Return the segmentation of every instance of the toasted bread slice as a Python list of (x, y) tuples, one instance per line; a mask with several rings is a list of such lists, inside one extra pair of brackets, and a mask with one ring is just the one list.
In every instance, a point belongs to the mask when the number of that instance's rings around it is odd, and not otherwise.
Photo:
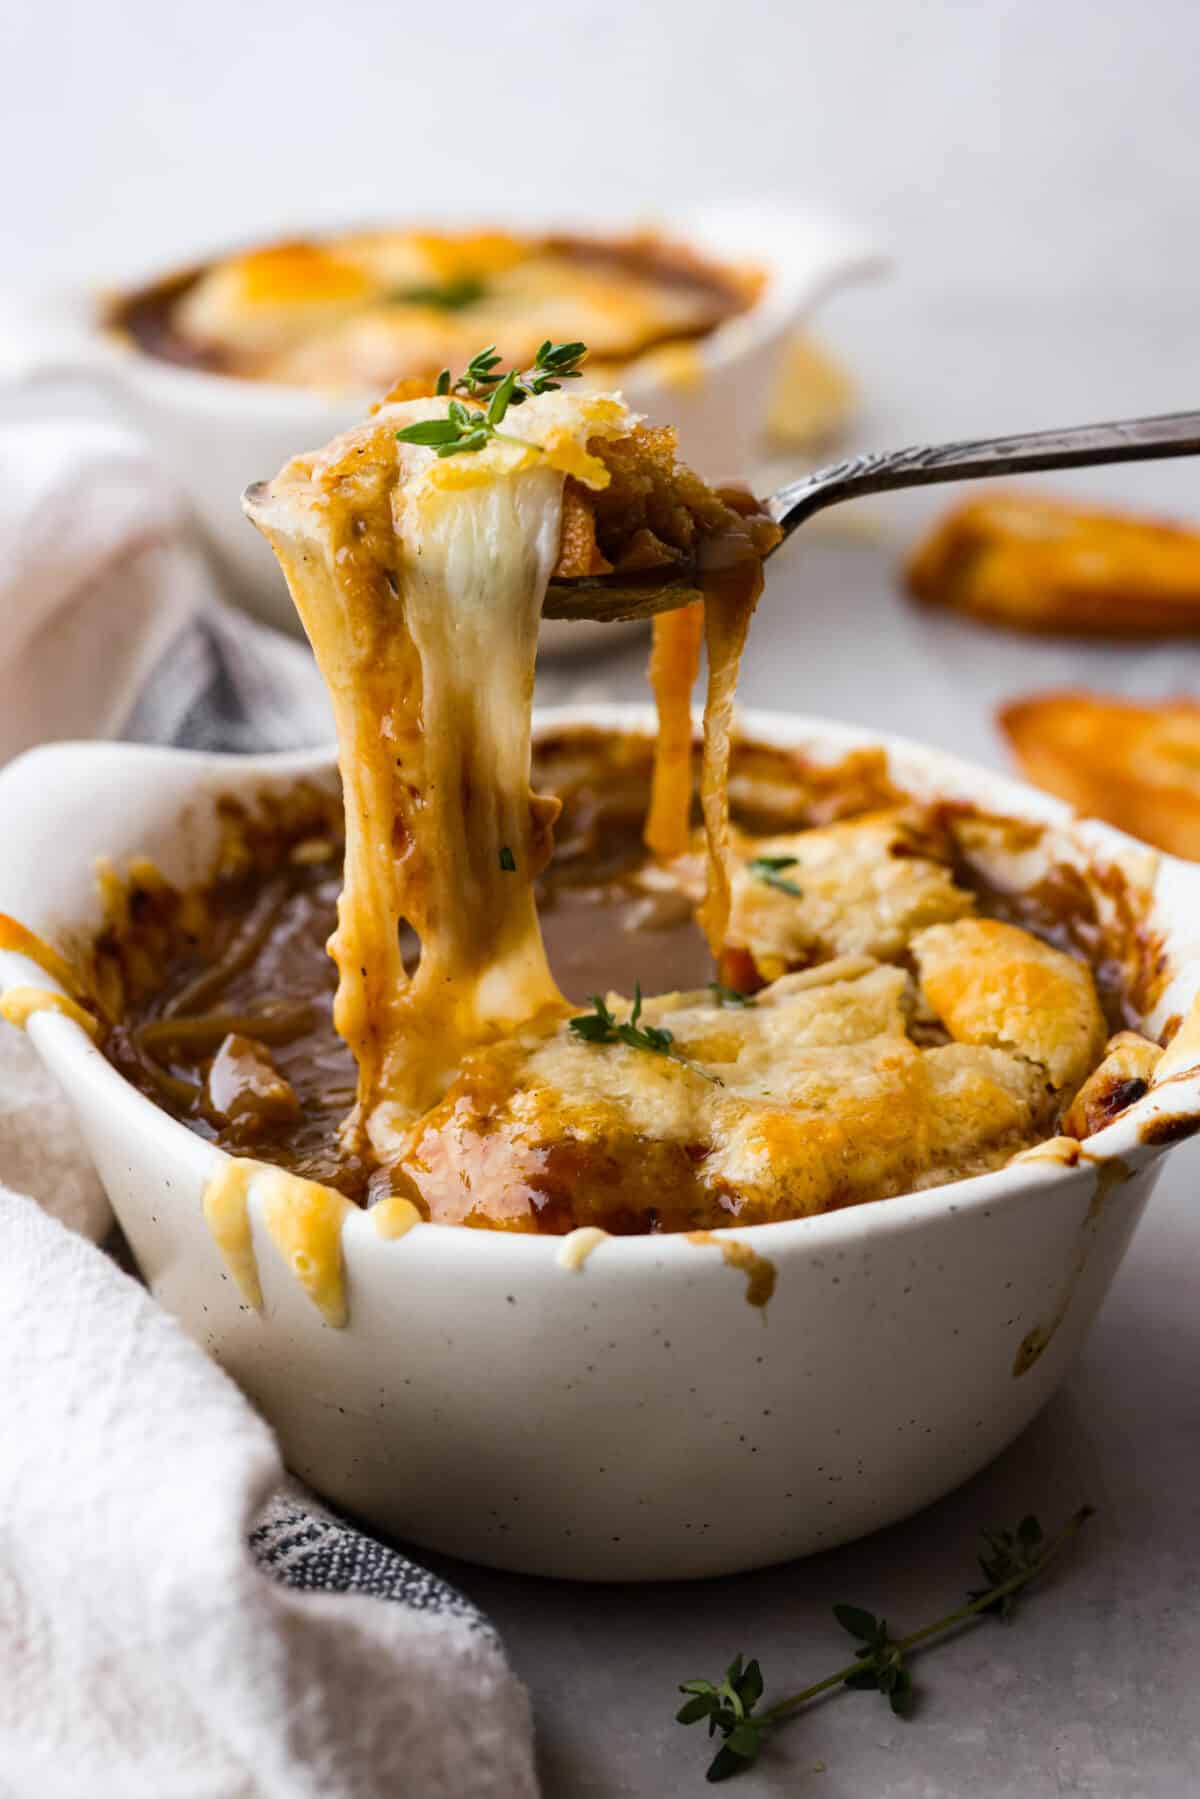
[(1200, 531), (1103, 510), (1080, 508), (1044, 497), (998, 494), (962, 504), (947, 514), (911, 555), (905, 573), (908, 589), (916, 599), (1016, 629), (1060, 634), (1132, 637), (1200, 633)]
[(1142, 705), (1081, 690), (1057, 690), (1013, 702), (1001, 709), (998, 719), (1026, 776), (1038, 785), (1063, 798), (1082, 813), (1105, 820), (1171, 853), (1200, 861), (1200, 704), (1185, 699)]

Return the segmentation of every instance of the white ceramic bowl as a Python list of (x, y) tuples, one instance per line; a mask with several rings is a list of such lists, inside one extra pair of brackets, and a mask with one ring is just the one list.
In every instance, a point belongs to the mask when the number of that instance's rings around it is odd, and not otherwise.
[[(320, 1492), (402, 1539), (501, 1567), (586, 1580), (721, 1575), (822, 1549), (886, 1524), (934, 1499), (983, 1466), (1029, 1422), (1070, 1369), (1155, 1182), (1164, 1143), (1200, 1129), (1200, 1069), (1185, 1069), (1089, 1141), (1077, 1166), (1038, 1160), (929, 1191), (806, 1219), (723, 1232), (772, 1261), (778, 1285), (765, 1310), (747, 1304), (745, 1279), (716, 1249), (672, 1235), (604, 1240), (577, 1273), (560, 1264), (561, 1239), (421, 1224), (397, 1241), (382, 1240), (369, 1213), (351, 1211), (343, 1233), (350, 1321), (330, 1329), (279, 1258), (250, 1200), (265, 1302), (262, 1316), (243, 1305), (201, 1218), (201, 1193), (224, 1157), (127, 1085), (73, 1021), (47, 1011), (30, 1019), (30, 1037), (71, 1098), (122, 1226), (152, 1290), (249, 1393), (278, 1431), (288, 1463)], [(33, 751), (0, 775), (0, 906), (50, 937), (89, 929), (98, 921), (92, 858), (150, 853), (174, 880), (200, 878), (215, 847), (213, 799), (224, 792), (258, 795), (299, 775), (330, 777), (326, 757), (239, 759), (91, 743)], [(896, 780), (919, 793), (956, 795), (1052, 825), (1106, 860), (1141, 847), (1024, 787), (900, 740), (886, 740)], [(1200, 981), (1200, 869), (1160, 859), (1155, 902), (1173, 974), (1157, 1018), (1186, 1010)], [(747, 734), (833, 758), (874, 739), (850, 727), (752, 713)], [(47, 980), (19, 956), (0, 953), (0, 986)], [(641, 709), (588, 710), (587, 722), (645, 728)], [(1032, 1330), (1049, 1339), (1036, 1359), (1021, 1354)], [(583, 722), (566, 712), (543, 715), (542, 729)]]
[[(297, 622), (273, 555), (240, 513), (240, 493), (252, 481), (270, 477), (297, 451), (318, 446), (360, 419), (378, 394), (317, 392), (190, 370), (149, 356), (103, 328), (104, 306), (94, 293), (80, 291), (9, 303), (0, 322), (0, 344), (6, 360), (33, 380), (84, 375), (111, 390), (121, 408), (145, 429), (190, 500), (234, 590), (249, 608), (278, 627), (296, 632)], [(815, 213), (750, 209), (707, 211), (672, 219), (671, 234), (720, 260), (751, 263), (767, 270), (767, 281), (757, 304), (701, 340), (687, 382), (672, 381), (653, 355), (630, 365), (621, 386), (632, 408), (678, 426), (683, 454), (703, 473), (716, 476), (745, 475), (753, 467), (770, 392), (792, 331), (834, 287), (880, 269), (880, 256), (853, 226)], [(577, 646), (589, 637), (581, 626), (557, 626), (543, 640)], [(516, 228), (547, 225), (525, 219)]]

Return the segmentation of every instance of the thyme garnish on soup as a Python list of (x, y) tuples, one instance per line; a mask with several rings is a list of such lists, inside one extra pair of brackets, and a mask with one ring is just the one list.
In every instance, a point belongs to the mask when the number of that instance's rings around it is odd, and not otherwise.
[(569, 1029), (586, 1042), (596, 1044), (623, 1043), (632, 1048), (663, 1056), (680, 1063), (714, 1084), (724, 1085), (719, 1078), (679, 1051), (674, 1045), (673, 1033), (666, 1028), (641, 1024), (642, 998), (640, 983), (635, 983), (634, 1000), (629, 1019), (624, 1022), (619, 1022), (600, 995), (590, 995), (588, 1004), (594, 1009), (569, 1020)]
[(503, 433), (499, 428), (511, 406), (519, 406), (532, 397), (561, 389), (563, 381), (579, 378), (588, 347), (580, 342), (554, 344), (548, 339), (539, 348), (533, 366), (523, 371), (512, 369), (502, 375), (497, 372), (502, 359), (493, 344), (473, 356), (462, 376), (453, 377), (449, 369), (441, 370), (435, 390), (438, 396), (463, 394), (478, 404), (472, 406), (450, 396), (446, 418), (421, 421), (395, 432), (397, 441), (434, 448), (439, 458), (482, 450), (491, 440), (505, 441), (524, 449), (540, 450), (541, 446)]
[(785, 876), (784, 871), (796, 865), (798, 859), (794, 856), (764, 856), (752, 858), (746, 865), (750, 874), (776, 890), (795, 897), (802, 897), (802, 889), (792, 880)]

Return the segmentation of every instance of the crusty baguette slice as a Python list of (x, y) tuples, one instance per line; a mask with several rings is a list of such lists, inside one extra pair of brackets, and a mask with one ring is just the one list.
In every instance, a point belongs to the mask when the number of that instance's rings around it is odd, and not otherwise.
[(1063, 798), (1083, 814), (1103, 819), (1158, 847), (1187, 858), (1200, 860), (1200, 704), (1184, 699), (1141, 705), (1083, 690), (1057, 690), (1011, 702), (1000, 710), (999, 721), (1027, 778)]
[(1045, 497), (1001, 492), (964, 503), (949, 512), (915, 548), (904, 572), (909, 592), (919, 600), (1023, 631), (1129, 637), (1200, 633), (1200, 532), (1163, 522), (1096, 509), (1080, 508)]

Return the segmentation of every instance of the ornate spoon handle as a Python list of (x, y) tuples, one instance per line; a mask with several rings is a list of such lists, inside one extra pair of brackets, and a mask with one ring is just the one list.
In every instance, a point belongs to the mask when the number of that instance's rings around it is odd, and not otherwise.
[(914, 446), (892, 452), (864, 454), (818, 470), (775, 492), (764, 507), (788, 535), (817, 510), (860, 495), (953, 481), (1064, 468), (1182, 456), (1200, 452), (1200, 411), (998, 438), (962, 441), (934, 446)]

